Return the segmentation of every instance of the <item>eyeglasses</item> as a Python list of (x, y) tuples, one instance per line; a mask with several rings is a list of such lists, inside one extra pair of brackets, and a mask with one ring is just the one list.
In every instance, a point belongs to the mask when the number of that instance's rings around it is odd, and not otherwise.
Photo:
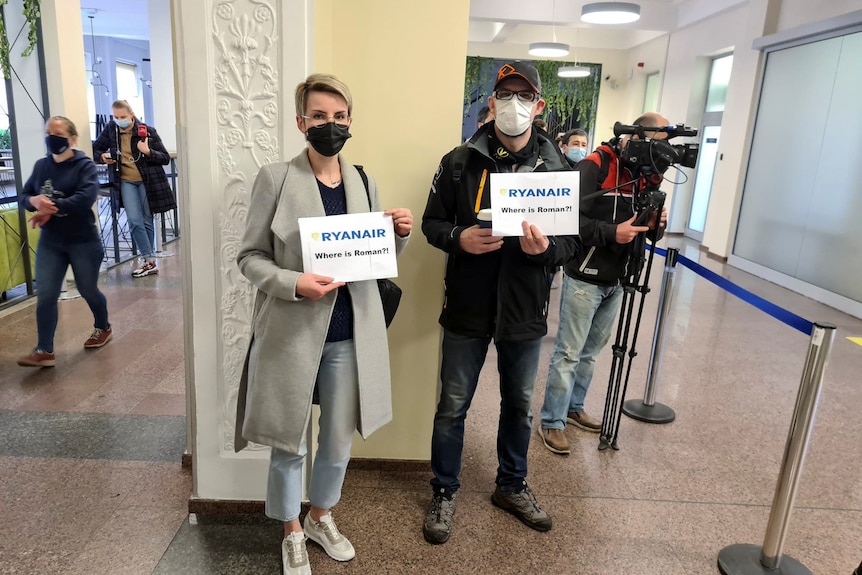
[(339, 126), (346, 127), (350, 125), (352, 119), (346, 114), (340, 112), (331, 117), (327, 117), (324, 113), (314, 113), (310, 116), (300, 115), (306, 122), (306, 124), (312, 127), (319, 127), (329, 122), (333, 122)]
[(508, 90), (496, 90), (494, 93), (494, 97), (498, 100), (507, 101), (512, 99), (514, 95), (517, 95), (518, 99), (524, 102), (533, 102), (539, 95), (529, 90), (515, 92)]

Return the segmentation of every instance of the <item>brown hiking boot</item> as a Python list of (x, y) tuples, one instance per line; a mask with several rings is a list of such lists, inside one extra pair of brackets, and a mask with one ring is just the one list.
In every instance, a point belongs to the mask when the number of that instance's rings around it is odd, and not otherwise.
[(540, 431), (544, 446), (553, 453), (563, 455), (569, 454), (571, 450), (569, 442), (565, 434), (564, 430), (554, 429), (548, 429), (542, 428)]
[(602, 422), (595, 419), (590, 416), (583, 411), (579, 412), (569, 412), (566, 421), (570, 424), (590, 432), (599, 432), (602, 426)]

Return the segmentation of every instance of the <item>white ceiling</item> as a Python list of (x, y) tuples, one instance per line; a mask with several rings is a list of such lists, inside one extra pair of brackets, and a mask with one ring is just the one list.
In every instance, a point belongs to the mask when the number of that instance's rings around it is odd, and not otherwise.
[(94, 35), (121, 38), (145, 40), (149, 40), (149, 20), (146, 0), (81, 0), (82, 23), (83, 33), (88, 36), (91, 32), (91, 22)]
[(498, 43), (528, 45), (532, 42), (560, 41), (575, 47), (603, 49), (628, 49), (667, 33), (731, 8), (748, 0), (635, 0), (640, 7), (641, 18), (637, 21), (629, 24), (612, 26), (587, 24), (580, 21), (581, 8), (591, 0), (497, 0), (471, 0), (468, 41), (478, 43)]
[[(527, 45), (532, 42), (557, 40), (575, 47), (625, 50), (687, 25), (731, 8), (749, 0), (635, 0), (641, 6), (641, 18), (634, 23), (614, 26), (592, 25), (580, 22), (581, 7), (591, 0), (471, 0), (468, 40), (475, 43), (498, 43)], [(89, 35), (91, 23), (95, 35), (147, 40), (149, 36), (147, 0), (81, 0), (83, 32)]]

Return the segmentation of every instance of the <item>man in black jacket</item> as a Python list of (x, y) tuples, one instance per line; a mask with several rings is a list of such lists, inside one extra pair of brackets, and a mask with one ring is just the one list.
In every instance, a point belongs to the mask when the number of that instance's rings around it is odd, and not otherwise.
[(531, 430), (531, 405), (542, 337), (547, 333), (547, 316), (550, 284), (549, 271), (571, 259), (576, 248), (574, 236), (547, 237), (527, 222), (522, 222), (523, 237), (500, 237), (491, 235), (491, 230), (478, 225), (477, 212), (490, 207), (490, 172), (543, 172), (569, 169), (554, 142), (532, 127), (532, 120), (544, 110), (538, 74), (533, 66), (517, 61), (500, 68), (489, 104), (495, 119), (478, 130), (471, 140), (443, 157), (434, 177), (421, 228), (430, 243), (448, 254), (445, 285), (445, 303), (439, 320), (444, 329), (442, 348), (441, 393), (434, 421), (431, 458), (433, 498), (423, 526), (424, 537), (431, 543), (443, 543), (449, 539), (461, 466), (465, 420), (491, 340), (496, 342), (500, 378), (501, 408), (497, 438), (498, 466), (493, 503), (514, 515), (531, 528), (544, 532), (551, 528), (551, 518), (539, 506), (526, 483), (528, 449)]
[[(605, 143), (579, 163), (581, 200), (580, 207), (580, 238), (583, 249), (565, 265), (560, 306), (560, 322), (550, 366), (541, 418), (541, 432), (544, 446), (555, 454), (569, 454), (570, 446), (564, 431), (567, 423), (591, 432), (599, 432), (602, 424), (584, 411), (584, 401), (592, 378), (597, 356), (609, 340), (624, 290), (619, 281), (624, 278), (631, 253), (631, 243), (637, 235), (654, 227), (657, 218), (654, 212), (647, 226), (634, 225), (633, 184), (637, 177), (629, 167), (624, 166), (619, 157), (620, 149), (626, 145), (628, 135), (619, 140)], [(634, 125), (653, 127), (670, 125), (667, 119), (655, 113), (648, 113), (635, 120)], [(668, 134), (660, 132), (646, 132), (647, 137), (663, 140)], [(663, 210), (660, 219), (660, 227), (664, 226), (667, 213)], [(599, 189), (609, 190), (596, 196)]]

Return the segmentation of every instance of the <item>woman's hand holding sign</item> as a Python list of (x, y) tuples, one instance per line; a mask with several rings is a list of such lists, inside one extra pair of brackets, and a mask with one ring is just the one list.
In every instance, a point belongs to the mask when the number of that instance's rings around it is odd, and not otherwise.
[(522, 251), (526, 254), (531, 255), (538, 255), (544, 253), (548, 248), (550, 243), (546, 236), (535, 226), (524, 220), (522, 224), (524, 235), (519, 238)]
[(334, 282), (334, 278), (308, 273), (303, 273), (298, 278), (295, 290), (297, 295), (316, 301), (320, 299), (330, 292), (344, 285), (344, 282)]
[(395, 208), (384, 211), (384, 214), (392, 217), (394, 232), (400, 237), (405, 237), (409, 235), (413, 226), (413, 219), (412, 212), (407, 208)]

